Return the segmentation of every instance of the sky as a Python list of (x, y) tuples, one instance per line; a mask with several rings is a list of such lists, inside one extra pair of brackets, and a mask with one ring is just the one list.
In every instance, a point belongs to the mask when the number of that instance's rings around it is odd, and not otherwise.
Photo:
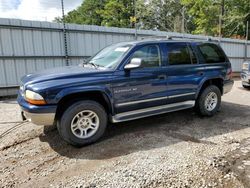
[[(0, 18), (14, 18), (28, 20), (50, 21), (53, 21), (55, 17), (61, 16), (61, 0), (0, 0)], [(84, 1), (82, 0), (64, 0), (65, 10), (66, 13), (71, 10), (72, 10), (78, 6)]]

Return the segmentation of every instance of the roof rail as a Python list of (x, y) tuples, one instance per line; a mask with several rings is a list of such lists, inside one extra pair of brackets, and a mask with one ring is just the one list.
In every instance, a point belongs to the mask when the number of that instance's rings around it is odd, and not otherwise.
[(213, 41), (216, 42), (220, 43), (220, 39), (212, 39), (211, 37), (203, 38), (198, 38), (189, 36), (185, 36), (185, 34), (181, 34), (183, 35), (171, 35), (161, 36), (157, 35), (147, 36), (141, 37), (141, 40), (148, 39), (164, 39), (171, 40), (176, 38), (177, 39), (183, 39), (198, 40), (203, 40), (203, 41), (205, 40), (211, 42)]
[(141, 37), (141, 40), (150, 39), (167, 39), (167, 36), (151, 35), (149, 36), (145, 36)]

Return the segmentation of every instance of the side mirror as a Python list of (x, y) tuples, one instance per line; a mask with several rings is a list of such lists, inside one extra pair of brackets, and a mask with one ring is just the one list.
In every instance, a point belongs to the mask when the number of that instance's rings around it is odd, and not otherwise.
[(136, 69), (134, 68), (139, 68), (141, 66), (142, 60), (139, 58), (132, 58), (129, 64), (125, 65), (124, 69), (127, 70)]

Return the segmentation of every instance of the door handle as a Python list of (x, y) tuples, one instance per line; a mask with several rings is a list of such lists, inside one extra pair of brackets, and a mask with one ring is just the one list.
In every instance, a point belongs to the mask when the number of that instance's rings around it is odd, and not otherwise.
[(158, 79), (163, 80), (167, 78), (167, 76), (165, 75), (160, 75), (159, 74)]
[(198, 75), (203, 76), (204, 74), (204, 72), (198, 72)]

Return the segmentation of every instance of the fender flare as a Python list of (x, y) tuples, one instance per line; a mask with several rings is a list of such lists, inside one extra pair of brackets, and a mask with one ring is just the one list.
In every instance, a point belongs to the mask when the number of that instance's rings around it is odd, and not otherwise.
[(203, 88), (204, 83), (210, 80), (216, 79), (220, 79), (223, 80), (223, 78), (221, 77), (205, 77), (201, 82), (198, 89), (196, 94), (195, 99), (197, 99), (200, 93), (202, 86)]
[(60, 100), (69, 95), (74, 94), (84, 93), (93, 92), (98, 92), (102, 94), (104, 98), (108, 105), (108, 109), (109, 108), (111, 112), (109, 113), (113, 114), (114, 112), (113, 100), (112, 94), (111, 90), (105, 87), (94, 87), (90, 86), (92, 87), (80, 87), (68, 88), (64, 89), (57, 94), (55, 98), (55, 103), (59, 103)]

